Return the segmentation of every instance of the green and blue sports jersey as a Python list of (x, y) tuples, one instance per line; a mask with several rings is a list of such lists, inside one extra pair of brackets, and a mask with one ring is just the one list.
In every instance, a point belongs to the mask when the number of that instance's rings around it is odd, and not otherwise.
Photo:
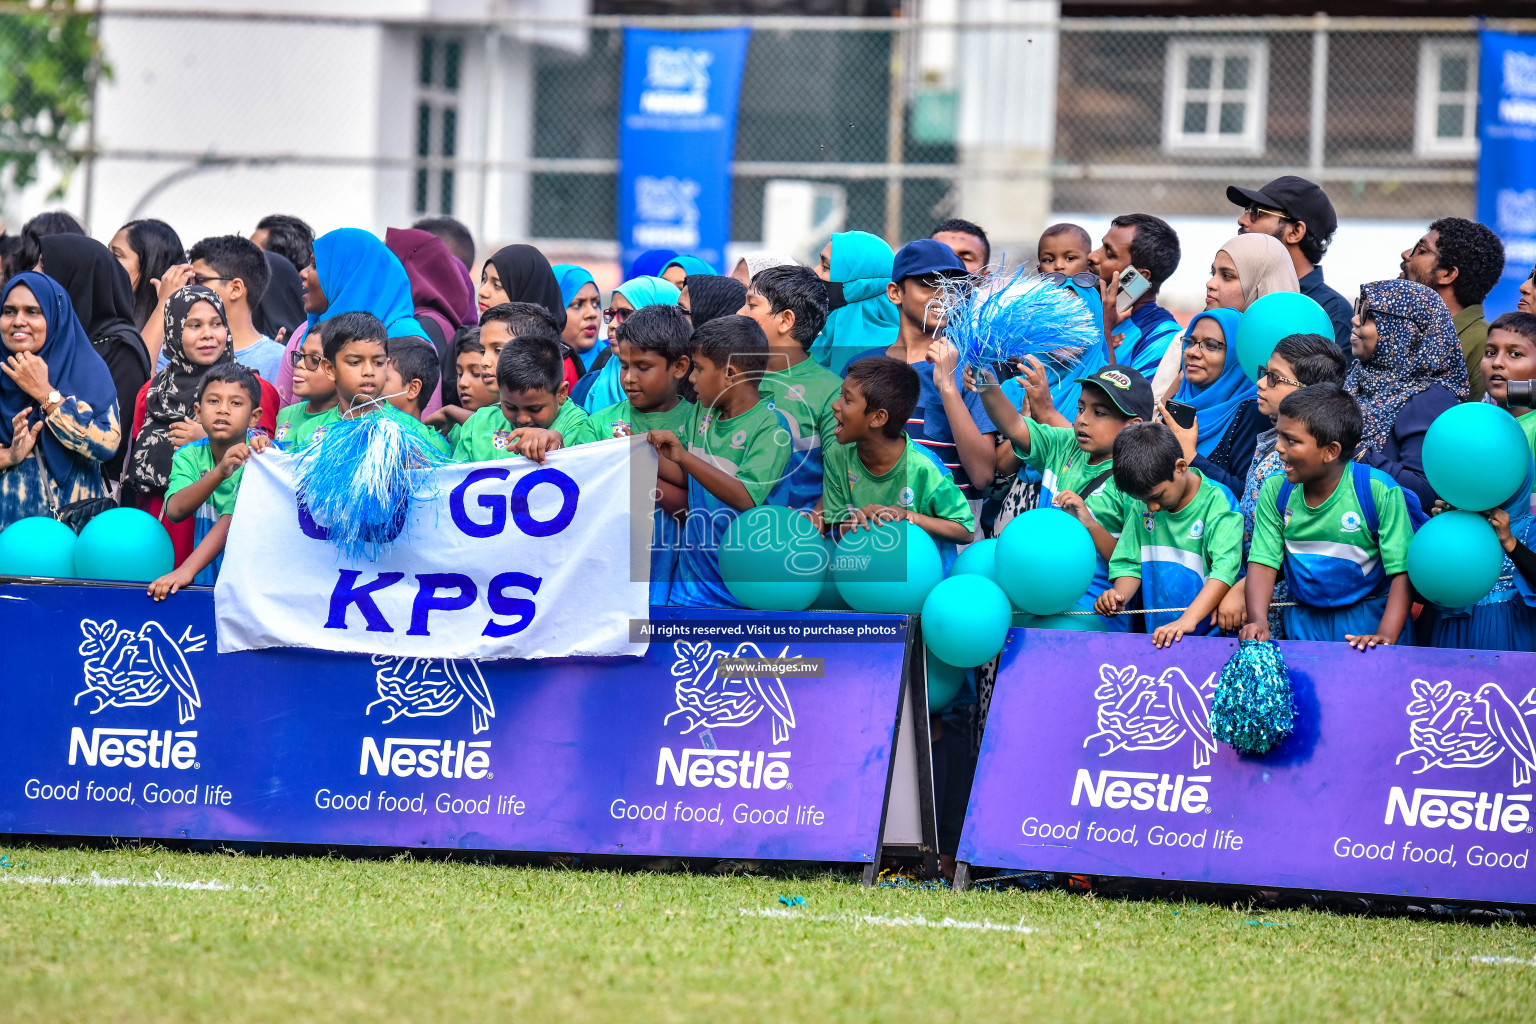
[(832, 405), (840, 394), (842, 379), (812, 359), (808, 358), (784, 370), (766, 373), (759, 384), (761, 397), (784, 415), (792, 438), (792, 452), (788, 469), (788, 506), (797, 509), (811, 510), (822, 495), (824, 453), (826, 448), (837, 443)]
[[(747, 411), (731, 419), (719, 420), (713, 410), (696, 406), (686, 434), (678, 437), (691, 454), (738, 478), (756, 504), (785, 504), (788, 490), (785, 473), (791, 454), (786, 417), (762, 400)], [(676, 573), (670, 593), (670, 603), (687, 607), (743, 607), (726, 589), (719, 572), (718, 552), (721, 538), (737, 513), (690, 476), (688, 483), (689, 504)]]
[(1291, 596), (1300, 603), (1317, 607), (1345, 607), (1386, 592), (1390, 576), (1405, 572), (1407, 552), (1413, 533), (1401, 487), (1390, 476), (1371, 468), (1368, 481), (1379, 525), (1374, 537), (1352, 482), (1353, 464), (1347, 464), (1332, 494), (1314, 509), (1306, 504), (1302, 485), (1291, 488), (1283, 519), (1276, 504), (1285, 478), (1282, 473), (1269, 477), (1261, 487), (1255, 505), (1255, 522), (1249, 560), (1284, 571)]
[(309, 425), (326, 415), (330, 410), (312, 414), (307, 411), (308, 400), (302, 399), (281, 409), (276, 418), (276, 429), (273, 440), (281, 447), (287, 449), (290, 445), (290, 438), (295, 438), (302, 432), (306, 439), (314, 427)]
[[(974, 517), (969, 504), (948, 472), (907, 438), (902, 458), (886, 473), (878, 476), (870, 472), (859, 457), (856, 444), (842, 444), (835, 441), (824, 448), (823, 512), (827, 523), (839, 523), (852, 518), (850, 510), (872, 504), (893, 506), (909, 510), (921, 515), (958, 522), (968, 530), (974, 532)], [(936, 538), (946, 569), (952, 564), (957, 549), (953, 542)]]
[[(436, 430), (423, 424), (419, 419), (401, 411), (386, 402), (375, 402), (365, 416), (383, 415), (397, 422), (409, 432), (424, 440), (435, 450), (445, 457), (452, 454), (448, 444)], [(296, 451), (321, 438), (330, 426), (342, 420), (340, 407), (336, 406), (321, 414), (310, 417), (296, 425), (283, 444), (285, 451)]]
[[(215, 469), (209, 439), (205, 437), (178, 448), (174, 453), (166, 491), (167, 500), (173, 495)], [(222, 515), (233, 513), (243, 472), (242, 467), (234, 472), (229, 479), (220, 484), (194, 514), (194, 544), (200, 544)], [(216, 582), (223, 556), (222, 551), (212, 562), (198, 573), (193, 582), (199, 585), (212, 585)]]
[[(1179, 512), (1161, 511), (1152, 514), (1141, 501), (1126, 504), (1126, 521), (1108, 568), (1111, 579), (1140, 577), (1143, 605), (1148, 608), (1187, 608), (1210, 579), (1232, 585), (1240, 575), (1244, 521), (1235, 498), (1226, 487), (1191, 469), (1201, 480), (1194, 498)], [(1177, 620), (1183, 612), (1166, 612), (1146, 615), (1148, 631)], [(1211, 627), (1202, 622), (1198, 632), (1208, 632)]]
[[(516, 428), (508, 421), (499, 404), (492, 404), (478, 410), (463, 424), (453, 455), (456, 462), (481, 462), (525, 457), (509, 448), (512, 433)], [(568, 446), (580, 443), (586, 432), (586, 414), (577, 403), (566, 399), (560, 406), (556, 417), (549, 428), (562, 434), (563, 443)]]
[[(1094, 520), (1118, 540), (1123, 531), (1129, 507), (1134, 501), (1119, 491), (1112, 476), (1098, 485), (1084, 501)], [(1081, 611), (1091, 611), (1098, 596), (1110, 586), (1109, 562), (1095, 550), (1095, 572), (1088, 589), (1075, 605)], [(1100, 617), (1100, 628), (1107, 632), (1129, 632), (1133, 623), (1129, 616)], [(1074, 493), (1082, 493), (1074, 488)]]
[[(669, 429), (685, 440), (693, 415), (694, 404), (681, 400), (670, 410), (655, 412), (638, 412), (627, 399), (616, 404), (589, 414), (579, 440), (567, 443), (579, 444), (639, 434), (654, 429)], [(653, 607), (670, 604), (670, 589), (676, 570), (681, 528), (675, 519), (658, 507), (653, 510), (649, 599)]]
[[(1103, 474), (1112, 474), (1113, 464), (1112, 456), (1095, 463), (1089, 464), (1090, 455), (1078, 445), (1074, 427), (1057, 427), (1032, 421), (1028, 423), (1031, 445), (1027, 456), (1013, 444), (1014, 453), (1027, 465), (1038, 470), (1042, 478), (1038, 507), (1047, 508), (1052, 506), (1054, 495), (1063, 490), (1080, 494), (1085, 485)], [(1099, 488), (1112, 484), (1112, 475)]]

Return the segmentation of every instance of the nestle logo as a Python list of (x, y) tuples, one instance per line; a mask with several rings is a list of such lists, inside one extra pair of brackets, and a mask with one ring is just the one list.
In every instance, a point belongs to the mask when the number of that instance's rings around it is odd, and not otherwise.
[(1389, 794), (1384, 824), (1391, 825), (1399, 814), (1404, 825), (1434, 829), (1445, 826), (1455, 830), (1473, 829), (1478, 831), (1516, 833), (1529, 831), (1531, 795), (1494, 793), (1491, 802), (1487, 792), (1434, 788), (1415, 788), (1410, 799), (1401, 787), (1393, 786)]
[(181, 769), (196, 768), (197, 749), (193, 741), (199, 734), (195, 731), (181, 731), (122, 728), (93, 728), (88, 743), (84, 730), (78, 726), (72, 728), (69, 746), (68, 764), (75, 765), (81, 757), (87, 766), (172, 768)]
[(1170, 776), (1165, 773), (1102, 770), (1096, 778), (1089, 770), (1080, 768), (1077, 773), (1071, 800), (1071, 806), (1078, 806), (1082, 798), (1086, 797), (1090, 807), (1144, 811), (1154, 809), (1167, 812), (1202, 813), (1207, 811), (1208, 791), (1205, 785), (1211, 781), (1211, 776)]
[(492, 741), (462, 741), (403, 738), (385, 738), (382, 749), (373, 737), (364, 737), (362, 744), (359, 775), (369, 775), (370, 766), (381, 776), (458, 779), (463, 778), (475, 779), (490, 778), (488, 750)]
[(669, 775), (674, 786), (780, 790), (789, 785), (789, 751), (761, 751), (696, 748), (683, 748), (680, 758), (669, 748), (662, 747), (659, 754), (656, 785), (664, 785)]

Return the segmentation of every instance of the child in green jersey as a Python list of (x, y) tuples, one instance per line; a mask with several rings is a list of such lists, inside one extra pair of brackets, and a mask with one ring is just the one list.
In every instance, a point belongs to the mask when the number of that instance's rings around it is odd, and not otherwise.
[(907, 521), (922, 528), (950, 554), (955, 544), (969, 543), (975, 528), (971, 508), (949, 474), (938, 463), (917, 448), (905, 432), (905, 425), (918, 401), (921, 385), (917, 374), (908, 363), (878, 355), (850, 364), (833, 407), (836, 440), (824, 451), (824, 485), (818, 513), (825, 527), (837, 535), (862, 527), (868, 530), (881, 523)]
[(1248, 621), (1239, 635), (1244, 639), (1268, 640), (1268, 610), (1278, 572), (1283, 566), (1293, 606), (1284, 615), (1286, 634), (1292, 640), (1343, 641), (1362, 651), (1380, 644), (1411, 642), (1410, 608), (1411, 590), (1406, 573), (1407, 552), (1413, 530), (1403, 489), (1390, 476), (1346, 458), (1358, 446), (1363, 430), (1363, 417), (1352, 396), (1334, 384), (1317, 384), (1294, 391), (1279, 404), (1276, 449), (1285, 475), (1271, 475), (1261, 487), (1256, 502), (1246, 590)]
[[(670, 592), (670, 603), (687, 607), (742, 607), (725, 585), (719, 571), (719, 547), (722, 536), (737, 514), (760, 504), (786, 504), (787, 489), (785, 474), (790, 455), (790, 435), (785, 416), (760, 398), (758, 383), (768, 363), (768, 344), (760, 327), (748, 317), (733, 315), (714, 318), (694, 331), (691, 381), (700, 401), (682, 436), (669, 429), (652, 429), (647, 437), (660, 456), (659, 478), (678, 489), (686, 488), (687, 506), (677, 572)], [(667, 507), (669, 514), (683, 510)], [(663, 501), (670, 492), (663, 488)]]
[(1529, 406), (1511, 403), (1508, 398), (1508, 382), (1536, 379), (1536, 315), (1518, 311), (1503, 314), (1490, 324), (1481, 365), (1481, 378), (1484, 382), (1487, 396), (1508, 410), (1522, 427), (1530, 447), (1536, 452), (1536, 410)]
[(809, 357), (809, 349), (826, 323), (828, 302), (826, 286), (809, 267), (783, 266), (762, 270), (751, 282), (741, 313), (754, 319), (764, 331), (769, 343), (769, 367), (760, 384), (760, 392), (790, 423), (793, 450), (788, 471), (790, 508), (812, 509), (822, 495), (824, 449), (835, 444), (832, 405), (842, 390), (839, 377)]
[(437, 387), (441, 371), (435, 346), (427, 339), (412, 335), (389, 338), (386, 346), (388, 357), (383, 387), (386, 400), (400, 411), (419, 420), (426, 405)]
[(693, 414), (694, 405), (680, 397), (679, 387), (692, 369), (692, 328), (687, 314), (678, 306), (652, 305), (634, 311), (615, 330), (615, 354), (620, 366), (620, 383), (626, 399), (590, 414), (584, 438), (567, 444), (629, 436), (655, 429), (683, 430)]
[(388, 368), (387, 332), (383, 323), (370, 313), (355, 311), (339, 314), (326, 322), (321, 369), (335, 385), (338, 404), (328, 411), (302, 424), (290, 434), (285, 446), (290, 450), (297, 450), (321, 439), (332, 424), (369, 415), (382, 415), (396, 422), (444, 456), (449, 454), (448, 446), (437, 432), (422, 424), (420, 420), (398, 410), (385, 399), (384, 386)]
[(541, 463), (548, 452), (567, 446), (567, 437), (579, 442), (586, 432), (586, 414), (569, 397), (569, 384), (565, 381), (560, 336), (546, 328), (518, 335), (515, 341), (502, 349), (496, 363), (499, 403), (478, 410), (463, 426), (453, 456), (460, 462), (490, 461), (525, 456)]
[(249, 433), (260, 417), (261, 388), (255, 373), (233, 362), (210, 369), (202, 379), (194, 413), (206, 436), (178, 449), (173, 456), (164, 509), (167, 520), (177, 523), (195, 515), (195, 549), (181, 565), (149, 584), (148, 592), (157, 602), (191, 584), (212, 585), (216, 580), (238, 492), (244, 461), (272, 446), (265, 435)]
[(1094, 609), (1104, 616), (1119, 613), (1139, 590), (1148, 609), (1171, 608), (1183, 611), (1148, 612), (1147, 625), (1158, 648), (1178, 642), (1185, 634), (1206, 634), (1215, 628), (1213, 614), (1242, 569), (1243, 519), (1234, 496), (1225, 487), (1190, 467), (1173, 432), (1161, 422), (1131, 425), (1116, 437), (1113, 450), (1115, 479), (1120, 490), (1133, 501), (1125, 518), (1125, 525), (1108, 566), (1113, 587), (1100, 594)]
[(299, 400), (281, 409), (277, 415), (275, 440), (285, 448), (292, 437), (308, 423), (337, 406), (337, 394), (334, 382), (322, 370), (324, 331), (330, 321), (323, 321), (308, 330), (301, 345), (291, 356), (293, 372), (293, 393)]

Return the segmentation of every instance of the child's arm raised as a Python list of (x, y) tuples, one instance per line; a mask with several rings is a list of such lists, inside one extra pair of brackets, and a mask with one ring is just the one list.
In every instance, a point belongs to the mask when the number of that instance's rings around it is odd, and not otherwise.
[(232, 476), (252, 454), (251, 449), (245, 443), (232, 445), (219, 464), (196, 480), (167, 497), (164, 507), (166, 518), (171, 522), (180, 522), (193, 515), (200, 506), (205, 503), (218, 487)]
[(1064, 428), (1069, 428), (1074, 424), (1055, 408), (1046, 369), (1037, 357), (1029, 356), (1025, 364), (1018, 364), (1022, 375), (1029, 407), (1029, 416), (1043, 424)]
[(756, 503), (743, 483), (737, 478), (688, 452), (672, 430), (655, 429), (648, 432), (648, 439), (662, 459), (675, 464), (686, 474), (696, 480), (713, 496), (738, 511), (743, 511), (755, 507)]
[(198, 573), (212, 563), (224, 551), (232, 516), (226, 514), (221, 516), (184, 562), (169, 573), (158, 578), (149, 585), (147, 593), (155, 600), (159, 601), (194, 582)]
[[(1031, 446), (1031, 438), (1028, 420), (1008, 399), (989, 371), (981, 370), (979, 380), (976, 372), (968, 367), (963, 371), (965, 386), (979, 395), (984, 408), (999, 432), (1021, 451), (1027, 455)], [(993, 457), (999, 471), (1003, 469), (1002, 456), (1000, 452)], [(939, 372), (935, 370), (935, 378), (937, 383)], [(968, 411), (965, 419), (970, 421)]]
[(1406, 623), (1411, 603), (1411, 590), (1406, 572), (1392, 575), (1387, 603), (1375, 634), (1346, 635), (1346, 640), (1352, 648), (1363, 651), (1378, 645), (1392, 645), (1396, 643)]
[(939, 391), (961, 465), (979, 492), (990, 486), (996, 474), (996, 444), (991, 431), (984, 433), (980, 430), (966, 405), (956, 378), (958, 351), (952, 343), (944, 339), (937, 339), (930, 348), (930, 357), (934, 364), (934, 382)]

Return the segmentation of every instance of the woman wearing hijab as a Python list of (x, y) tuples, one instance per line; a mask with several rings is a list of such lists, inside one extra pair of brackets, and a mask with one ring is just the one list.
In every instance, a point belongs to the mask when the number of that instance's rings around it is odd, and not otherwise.
[(562, 338), (571, 347), (580, 359), (584, 368), (590, 370), (605, 348), (597, 344), (602, 313), (601, 294), (591, 273), (582, 267), (570, 264), (559, 264), (552, 267), (566, 308), (566, 322)]
[[(43, 271), (67, 291), (78, 320), (98, 355), (106, 364), (116, 388), (119, 412), (132, 409), (136, 396), (153, 372), (151, 357), (134, 319), (133, 293), (126, 270), (104, 245), (84, 235), (60, 234), (41, 239)], [(102, 468), (108, 485), (115, 485), (121, 473), (129, 436), (120, 430), (119, 448)]]
[(1232, 238), (1216, 253), (1206, 287), (1206, 309), (1227, 308), (1241, 313), (1260, 297), (1277, 292), (1300, 292), (1299, 284), (1290, 255), (1284, 244), (1272, 236), (1259, 233), (1245, 233)]
[(606, 352), (594, 364), (592, 371), (573, 394), (580, 405), (589, 413), (615, 404), (625, 399), (620, 382), (620, 361), (614, 357), (612, 348), (614, 333), (626, 317), (636, 309), (652, 305), (676, 305), (679, 298), (679, 290), (670, 283), (659, 277), (641, 277), (626, 281), (614, 290), (605, 318), (608, 322), (610, 344)]
[(1350, 348), (1357, 361), (1346, 376), (1345, 389), (1357, 400), (1364, 422), (1364, 433), (1353, 459), (1389, 474), (1404, 488), (1415, 493), (1426, 512), (1437, 498), (1424, 474), (1422, 447), (1425, 434), (1435, 417), (1467, 398), (1470, 390), (1465, 358), (1450, 314), (1437, 292), (1417, 282), (1395, 279), (1365, 284), (1356, 303)]
[(480, 312), (500, 303), (523, 301), (540, 305), (555, 319), (557, 330), (563, 332), (566, 320), (565, 301), (553, 270), (545, 256), (535, 247), (524, 244), (515, 244), (500, 249), (483, 264), (477, 299)]
[(895, 339), (898, 323), (898, 308), (886, 297), (895, 254), (882, 239), (861, 230), (834, 234), (822, 252), (816, 272), (827, 283), (830, 312), (822, 332), (811, 346), (810, 353), (820, 364), (840, 375), (851, 357), (868, 349), (888, 347)]
[(667, 263), (660, 276), (681, 289), (688, 278), (697, 275), (716, 275), (716, 269), (699, 257), (688, 255), (678, 255)]
[(651, 249), (643, 252), (635, 259), (630, 268), (630, 280), (642, 277), (660, 276), (668, 264), (679, 255), (676, 251), (665, 249)]
[(280, 362), (276, 383), (283, 403), (292, 402), (292, 355), (302, 344), (304, 334), (319, 322), (345, 312), (370, 312), (384, 323), (390, 337), (425, 336), (424, 329), (414, 317), (410, 281), (398, 258), (374, 235), (362, 229), (344, 228), (329, 232), (313, 242), (314, 261), (300, 272), (304, 287), (305, 330), (296, 333), (287, 343), (287, 357)]
[(1192, 465), (1236, 494), (1241, 493), (1252, 459), (1257, 436), (1272, 425), (1257, 409), (1257, 388), (1243, 370), (1235, 353), (1235, 341), (1242, 314), (1226, 308), (1205, 311), (1191, 320), (1183, 340), (1183, 368), (1181, 383), (1172, 400), (1194, 407), (1196, 414), (1193, 427), (1183, 429), (1163, 407), (1163, 418), (1180, 441)]
[(6, 359), (0, 366), (0, 530), (23, 517), (46, 516), (71, 503), (102, 497), (107, 493), (101, 466), (118, 451), (122, 434), (115, 382), (77, 317), (69, 295), (54, 280), (37, 272), (24, 272), (8, 279), (0, 296), (0, 328)]
[(695, 330), (709, 321), (719, 317), (738, 313), (746, 302), (746, 287), (734, 278), (710, 274), (690, 275), (681, 292), (678, 302), (689, 314), (692, 325)]
[(284, 255), (265, 249), (264, 254), (269, 270), (269, 283), (253, 315), (254, 326), (264, 335), (276, 339), (292, 336), (307, 320), (303, 304), (303, 284), (298, 269)]
[(750, 285), (753, 278), (762, 270), (777, 266), (798, 266), (798, 261), (788, 256), (764, 252), (758, 252), (740, 258), (730, 276), (746, 286)]
[[(441, 238), (426, 230), (388, 228), (385, 237), (385, 245), (399, 259), (409, 278), (416, 319), (426, 332), (423, 336), (433, 344), (440, 364), (453, 359), (453, 339), (457, 330), (464, 325), (462, 311), (473, 298), (472, 292), (466, 294), (463, 264), (453, 255)], [(441, 391), (435, 387), (422, 408), (424, 417), (437, 412), (442, 406)]]

